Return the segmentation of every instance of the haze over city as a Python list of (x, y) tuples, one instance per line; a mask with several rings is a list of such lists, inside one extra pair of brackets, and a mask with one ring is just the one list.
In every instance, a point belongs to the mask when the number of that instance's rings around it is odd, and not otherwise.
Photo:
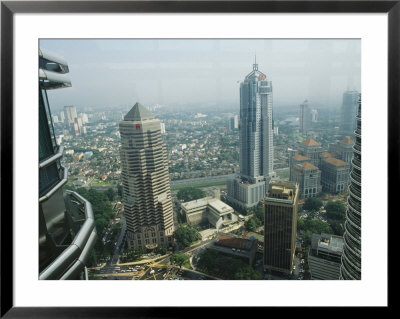
[(54, 52), (66, 59), (69, 64), (72, 87), (67, 90), (55, 90), (48, 93), (53, 102), (53, 108), (60, 109), (66, 105), (73, 105), (79, 108), (87, 106), (96, 108), (122, 106), (131, 106), (138, 101), (145, 105), (163, 104), (171, 108), (180, 107), (202, 110), (217, 106), (235, 111), (239, 110), (239, 83), (249, 72), (256, 57), (260, 69), (267, 75), (267, 80), (272, 81), (274, 110), (278, 111), (280, 107), (296, 106), (306, 99), (316, 108), (340, 108), (342, 101), (342, 93), (347, 90), (361, 91), (361, 41), (357, 39), (118, 39), (41, 39), (40, 48)]

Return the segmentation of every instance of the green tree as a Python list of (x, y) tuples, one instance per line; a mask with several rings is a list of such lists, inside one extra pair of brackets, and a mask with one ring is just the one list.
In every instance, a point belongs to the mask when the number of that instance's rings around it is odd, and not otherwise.
[(259, 221), (259, 224), (263, 225), (264, 223), (264, 207), (262, 204), (258, 206), (257, 207), (255, 211), (255, 215)]
[(106, 192), (107, 198), (108, 196), (109, 201), (113, 201), (115, 197), (115, 193), (113, 189), (112, 188), (108, 188)]
[(245, 227), (249, 230), (252, 231), (255, 231), (257, 227), (257, 223), (255, 218), (253, 217), (249, 218), (245, 223)]
[(180, 189), (177, 194), (177, 198), (186, 202), (202, 198), (206, 197), (206, 193), (202, 190), (198, 188), (191, 187), (187, 187), (187, 188)]
[(179, 225), (178, 228), (175, 233), (176, 241), (177, 239), (178, 244), (184, 248), (190, 246), (191, 244), (199, 239), (199, 235), (196, 229), (190, 226)]
[(124, 197), (123, 196), (123, 188), (121, 184), (118, 184), (117, 187), (117, 193), (120, 198)]
[(170, 259), (171, 263), (177, 265), (181, 268), (183, 264), (184, 264), (189, 261), (189, 257), (186, 255), (182, 253), (178, 253), (176, 254), (172, 254), (170, 257)]
[(318, 211), (323, 204), (322, 201), (317, 198), (312, 197), (306, 199), (303, 205), (303, 209), (310, 211)]
[(344, 220), (346, 215), (346, 206), (343, 202), (338, 200), (334, 201), (330, 200), (325, 207), (327, 214), (328, 220)]

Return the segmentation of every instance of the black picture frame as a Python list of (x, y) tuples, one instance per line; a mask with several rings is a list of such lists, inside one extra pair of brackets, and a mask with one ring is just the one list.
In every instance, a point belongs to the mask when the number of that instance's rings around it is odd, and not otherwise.
[[(1, 276), (0, 280), (1, 292), (1, 317), (8, 318), (105, 318), (160, 317), (175, 318), (180, 316), (181, 307), (160, 308), (68, 307), (13, 307), (13, 248), (12, 244), (13, 214), (13, 91), (13, 21), (15, 13), (125, 13), (129, 12), (144, 13), (201, 13), (243, 12), (250, 13), (260, 12), (274, 13), (388, 13), (388, 21), (388, 156), (388, 197), (389, 211), (395, 197), (396, 185), (399, 179), (398, 165), (399, 161), (399, 127), (398, 123), (400, 103), (400, 0), (390, 1), (369, 0), (349, 1), (274, 1), (1, 1)], [(221, 315), (226, 309), (212, 309), (212, 316)], [(390, 307), (390, 298), (387, 303)]]

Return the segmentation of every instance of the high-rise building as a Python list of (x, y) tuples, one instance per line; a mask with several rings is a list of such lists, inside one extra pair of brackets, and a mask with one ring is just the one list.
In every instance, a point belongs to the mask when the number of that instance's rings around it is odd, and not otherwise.
[(97, 238), (94, 216), (90, 202), (75, 192), (69, 191), (63, 191), (63, 187), (67, 182), (67, 170), (61, 163), (63, 152), (63, 147), (57, 144), (53, 126), (49, 102), (47, 95), (47, 90), (70, 87), (71, 83), (66, 74), (69, 72), (68, 65), (64, 59), (46, 51), (39, 50), (39, 191), (39, 279), (88, 279), (86, 265)]
[(63, 124), (65, 121), (65, 113), (66, 112), (62, 111), (60, 113), (60, 120)]
[(356, 118), (357, 123), (355, 133), (354, 131), (355, 143), (353, 147), (354, 155), (352, 162), (352, 169), (350, 175), (350, 180), (349, 193), (346, 216), (344, 238), (344, 248), (341, 261), (340, 279), (347, 280), (361, 280), (361, 98), (359, 95), (358, 110)]
[(239, 124), (238, 115), (235, 115), (230, 118), (229, 126), (230, 130), (237, 130), (239, 128)]
[(317, 109), (312, 109), (311, 112), (311, 121), (312, 123), (316, 123), (318, 120), (318, 113)]
[(265, 74), (258, 70), (258, 64), (254, 62), (252, 72), (246, 76), (244, 80), (240, 85), (240, 116), (239, 123), (240, 145), (240, 175), (232, 179), (227, 181), (227, 197), (228, 201), (246, 208), (252, 207), (258, 204), (268, 190), (268, 183), (273, 173), (273, 142), (272, 119), (272, 82), (268, 81)]
[(79, 116), (77, 114), (76, 107), (74, 106), (64, 106), (64, 111), (67, 123), (68, 126), (74, 123), (75, 119)]
[(121, 139), (120, 153), (122, 169), (121, 174), (124, 193), (124, 208), (127, 227), (127, 240), (129, 247), (153, 249), (159, 245), (169, 246), (173, 245), (174, 224), (166, 148), (162, 140), (160, 122), (153, 114), (140, 104), (136, 103), (119, 124)]
[(311, 111), (309, 107), (308, 100), (305, 100), (300, 106), (299, 121), (300, 129), (300, 133), (304, 134), (304, 135), (310, 130), (311, 126)]
[(264, 271), (274, 271), (287, 274), (291, 274), (293, 269), (293, 264), (296, 245), (297, 219), (298, 198), (299, 188), (297, 183), (277, 181), (271, 181), (269, 185), (269, 189), (264, 201), (265, 212), (264, 233)]
[(86, 133), (86, 129), (84, 129), (83, 120), (82, 122), (82, 117), (78, 117), (76, 107), (74, 106), (64, 106), (64, 112), (66, 115), (66, 124), (68, 128), (70, 133), (74, 136), (78, 136), (85, 135)]
[(356, 118), (358, 105), (359, 93), (356, 91), (346, 91), (343, 95), (343, 101), (340, 112), (340, 121), (339, 130), (341, 134), (346, 135), (353, 137), (354, 135), (354, 131), (356, 127)]
[(311, 276), (311, 279), (316, 280), (338, 280), (340, 272), (341, 258), (344, 242), (342, 237), (324, 233), (320, 234), (312, 234), (311, 247), (307, 258)]

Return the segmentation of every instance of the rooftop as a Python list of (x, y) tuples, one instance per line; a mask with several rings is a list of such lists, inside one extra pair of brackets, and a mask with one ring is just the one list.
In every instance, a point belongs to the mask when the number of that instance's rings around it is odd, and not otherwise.
[(324, 161), (335, 166), (340, 166), (349, 165), (348, 163), (339, 159), (338, 159), (331, 157), (327, 157), (329, 158), (325, 158)]
[(209, 202), (210, 197), (207, 197), (203, 198), (195, 200), (188, 202), (182, 203), (181, 206), (188, 210), (198, 207), (208, 205), (208, 200)]
[(300, 165), (302, 165), (304, 170), (309, 170), (318, 169), (318, 167), (317, 167), (312, 164), (308, 162), (304, 162), (299, 164)]
[(346, 136), (343, 140), (339, 141), (342, 143), (347, 144), (354, 144), (354, 141), (352, 140), (351, 139), (349, 136)]
[(125, 115), (124, 120), (127, 121), (141, 121), (150, 119), (154, 119), (155, 117), (149, 110), (139, 103), (137, 102), (127, 114)]
[(296, 184), (289, 182), (276, 181), (272, 181), (269, 185), (269, 189), (267, 195), (267, 199), (273, 198), (278, 199), (286, 200), (290, 200), (290, 201), (294, 199), (296, 192), (297, 189)]
[(300, 161), (301, 160), (309, 160), (309, 158), (305, 156), (298, 154), (292, 157), (292, 158)]
[(313, 139), (311, 138), (307, 138), (307, 139), (301, 142), (301, 144), (309, 146), (320, 146), (321, 144), (317, 142)]
[(216, 210), (220, 212), (228, 211), (233, 209), (231, 207), (220, 200), (213, 198), (208, 201), (208, 204)]
[(312, 248), (315, 249), (320, 249), (328, 251), (333, 252), (341, 253), (343, 251), (344, 241), (343, 237), (338, 236), (324, 233), (320, 233), (322, 234), (313, 234), (312, 237)]
[(224, 246), (226, 247), (239, 249), (250, 250), (253, 244), (253, 240), (236, 237), (228, 236), (224, 235), (220, 235), (215, 243), (215, 245), (220, 246)]
[(322, 155), (324, 157), (333, 157), (333, 155), (331, 153), (327, 152), (322, 152), (321, 156)]

